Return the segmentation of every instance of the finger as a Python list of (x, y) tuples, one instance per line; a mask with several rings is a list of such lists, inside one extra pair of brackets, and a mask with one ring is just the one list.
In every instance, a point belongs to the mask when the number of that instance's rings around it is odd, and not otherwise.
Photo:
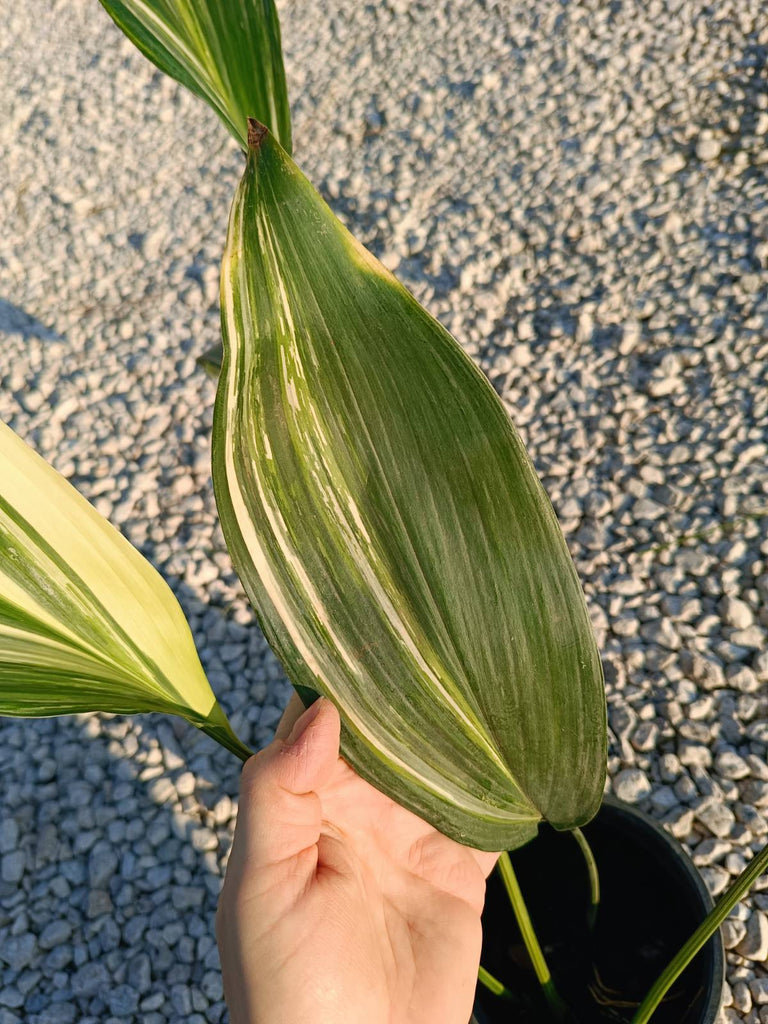
[(486, 879), (495, 866), (501, 853), (491, 853), (474, 850), (472, 852), (484, 876)]
[(298, 719), (306, 710), (303, 702), (296, 691), (294, 691), (277, 727), (275, 734), (275, 739), (287, 739), (294, 725)]
[(249, 870), (263, 868), (284, 862), (315, 846), (320, 835), (322, 820), (321, 792), (332, 777), (338, 761), (340, 725), (338, 711), (329, 700), (321, 698), (302, 714), (293, 726), (287, 739), (275, 741), (247, 762), (243, 770), (238, 818), (232, 856), (236, 861), (247, 862)]

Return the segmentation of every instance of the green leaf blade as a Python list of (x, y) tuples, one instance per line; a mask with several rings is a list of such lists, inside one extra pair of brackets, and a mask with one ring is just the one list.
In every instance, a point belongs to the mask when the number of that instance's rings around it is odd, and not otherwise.
[(5, 424), (0, 421), (0, 715), (38, 717), (96, 711), (126, 714), (157, 711), (181, 715), (197, 726), (231, 730), (203, 672), (187, 622), (168, 586), (153, 567), (88, 502)]
[(531, 839), (542, 816), (561, 828), (587, 822), (600, 804), (605, 770), (605, 705), (600, 662), (579, 584), (553, 511), (494, 389), (445, 330), (345, 230), (273, 139), (257, 135), (233, 208), (222, 272), (224, 355), (214, 418), (213, 477), (222, 526), (235, 564), (265, 631), (294, 684), (329, 695), (342, 711), (344, 754), (361, 775), (453, 837), (482, 849), (511, 848)]
[(159, 68), (210, 104), (235, 138), (246, 148), (247, 117), (255, 116), (267, 124), (286, 150), (291, 152), (291, 121), (282, 55), (280, 27), (274, 0), (100, 0), (114, 21), (143, 54)]

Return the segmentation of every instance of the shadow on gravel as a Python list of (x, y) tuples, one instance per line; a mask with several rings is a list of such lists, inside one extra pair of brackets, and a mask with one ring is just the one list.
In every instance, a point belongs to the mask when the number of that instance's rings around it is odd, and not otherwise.
[(64, 340), (60, 334), (45, 325), (19, 307), (3, 299), (0, 299), (0, 332), (11, 334), (19, 334), (25, 338), (36, 338), (46, 341), (60, 341)]
[[(0, 780), (18, 756), (27, 763), (26, 775), (0, 790), (0, 824), (18, 838), (19, 878), (0, 877), (0, 985), (12, 993), (15, 1009), (30, 1024), (68, 1024), (107, 1018), (130, 1022), (167, 1020), (174, 1024), (189, 1020), (218, 1024), (226, 1019), (214, 930), (214, 914), (229, 848), (239, 787), (240, 761), (180, 718), (154, 714), (130, 716), (99, 715), (16, 721), (0, 717)], [(213, 601), (204, 602), (174, 573), (165, 575), (190, 617), (205, 616), (208, 635), (200, 653), (215, 680), (214, 689), (228, 715), (239, 723), (239, 732), (257, 747), (264, 744), (276, 721), (259, 731), (242, 720), (244, 711), (265, 699), (239, 665), (223, 665), (224, 641), (217, 636), (229, 610)], [(15, 982), (40, 971), (54, 982), (40, 981), (33, 991), (16, 994)], [(118, 983), (111, 991), (105, 983), (108, 975)], [(163, 1017), (149, 1011), (162, 1007)]]

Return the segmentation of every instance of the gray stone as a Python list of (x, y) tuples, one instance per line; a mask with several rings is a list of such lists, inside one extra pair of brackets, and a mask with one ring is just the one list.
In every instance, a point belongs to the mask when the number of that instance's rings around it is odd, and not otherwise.
[(12, 935), (0, 945), (0, 960), (8, 964), (13, 971), (20, 971), (31, 964), (38, 951), (37, 939), (32, 933), (24, 932), (24, 933)]
[(221, 974), (217, 971), (206, 971), (203, 976), (201, 984), (202, 993), (212, 1002), (217, 1002), (223, 998), (223, 986)]
[(700, 874), (713, 898), (719, 896), (726, 888), (730, 881), (730, 875), (724, 868), (717, 866), (708, 866), (700, 869)]
[(50, 922), (43, 930), (39, 937), (39, 944), (41, 949), (48, 950), (66, 943), (72, 933), (72, 928), (69, 922), (63, 919)]
[(22, 879), (24, 874), (26, 863), (26, 858), (22, 849), (3, 855), (0, 864), (0, 878), (4, 882), (10, 884), (18, 884)]
[(202, 904), (205, 898), (205, 890), (198, 886), (173, 886), (171, 892), (171, 899), (173, 907), (179, 911), (189, 910), (199, 908)]
[(81, 998), (94, 996), (106, 991), (110, 984), (110, 979), (106, 968), (101, 962), (88, 962), (79, 968), (71, 978), (71, 988), (74, 995)]
[(635, 502), (633, 510), (636, 518), (641, 521), (644, 520), (655, 520), (667, 514), (668, 510), (662, 505), (652, 500), (643, 498)]
[(39, 1013), (35, 1019), (35, 1024), (74, 1024), (78, 1019), (77, 1007), (72, 1003), (67, 1001), (65, 1002), (53, 1002)]
[(129, 919), (124, 926), (123, 931), (124, 939), (128, 946), (134, 946), (138, 944), (149, 923), (149, 919), (144, 915), (139, 914)]
[(760, 683), (768, 681), (768, 648), (754, 656), (751, 667), (754, 674)]
[(739, 599), (729, 596), (724, 596), (719, 604), (719, 610), (725, 624), (739, 630), (743, 630), (753, 625), (754, 621), (754, 616), (752, 611), (747, 603)]
[(752, 1008), (752, 996), (748, 985), (743, 981), (737, 981), (734, 985), (732, 991), (733, 1005), (735, 1009), (744, 1014), (748, 1013)]
[(676, 755), (667, 753), (661, 756), (659, 760), (659, 768), (662, 780), (667, 783), (674, 783), (681, 774), (681, 765)]
[(746, 932), (746, 923), (728, 917), (721, 927), (721, 931), (725, 948), (728, 949), (734, 949), (743, 939)]
[(702, 769), (710, 767), (712, 760), (712, 754), (708, 747), (701, 743), (688, 742), (686, 741), (678, 744), (678, 757), (681, 764), (687, 767), (696, 767)]
[(86, 910), (87, 916), (90, 920), (112, 913), (114, 908), (110, 894), (103, 890), (92, 890), (88, 895), (87, 905)]
[(158, 1010), (165, 1004), (166, 998), (162, 991), (151, 995), (142, 1000), (140, 1007), (143, 1013)]
[(692, 680), (698, 683), (706, 690), (715, 690), (725, 687), (725, 676), (723, 668), (719, 661), (712, 656), (705, 656), (698, 652), (682, 652), (681, 657), (681, 664)]
[(717, 139), (710, 137), (702, 137), (697, 141), (696, 148), (696, 154), (699, 159), (705, 162), (717, 160), (721, 153), (721, 144)]
[(16, 850), (19, 838), (19, 829), (17, 821), (11, 817), (5, 817), (0, 820), (0, 854), (7, 854)]
[(177, 793), (172, 781), (166, 776), (161, 776), (151, 782), (148, 788), (149, 795), (154, 802), (160, 804), (176, 799)]
[(127, 980), (130, 986), (134, 989), (141, 995), (145, 994), (149, 991), (152, 980), (152, 972), (150, 958), (146, 953), (142, 952), (132, 958), (128, 965)]
[(613, 780), (613, 791), (618, 798), (628, 803), (636, 803), (648, 796), (651, 791), (651, 786), (646, 775), (638, 769), (625, 769), (617, 774)]
[(723, 838), (729, 835), (735, 823), (735, 815), (727, 805), (715, 801), (705, 803), (694, 811), (696, 819), (706, 826), (715, 836)]
[(656, 644), (665, 649), (674, 651), (679, 649), (681, 645), (680, 637), (676, 631), (673, 622), (668, 618), (661, 618), (642, 624), (640, 632), (644, 639)]
[(760, 690), (760, 684), (752, 670), (747, 665), (734, 665), (729, 667), (726, 674), (728, 686), (747, 694), (756, 693)]
[(662, 786), (655, 790), (650, 796), (651, 807), (658, 813), (663, 813), (667, 812), (678, 805), (678, 799), (673, 789), (669, 786)]
[[(716, 1020), (716, 1024), (744, 1024), (742, 1015), (740, 1014), (730, 1006), (725, 1006), (720, 1011)], [(756, 1022), (752, 1022), (752, 1024), (756, 1024)]]
[(676, 782), (673, 788), (676, 795), (680, 801), (684, 803), (692, 801), (697, 797), (698, 791), (695, 784), (689, 775), (682, 775)]
[(92, 889), (105, 889), (117, 869), (119, 862), (118, 856), (114, 850), (104, 844), (99, 844), (92, 852), (88, 863), (89, 875), (89, 882)]
[(747, 959), (761, 963), (765, 962), (768, 958), (768, 918), (762, 911), (756, 910), (751, 913), (747, 926), (745, 937), (735, 948), (737, 953)]
[(196, 784), (194, 775), (188, 771), (180, 774), (176, 780), (176, 789), (178, 794), (183, 797), (190, 796), (194, 793)]
[(693, 860), (696, 865), (703, 866), (708, 866), (723, 858), (731, 849), (730, 844), (720, 839), (704, 839), (696, 848), (693, 854)]
[(206, 828), (200, 827), (201, 828), (191, 829), (190, 838), (192, 845), (195, 849), (200, 851), (213, 850), (217, 849), (219, 844), (218, 838), (215, 833)]
[(123, 984), (115, 987), (108, 992), (107, 997), (110, 1012), (119, 1018), (125, 1018), (136, 1012), (138, 1008), (138, 993), (128, 985)]
[(647, 752), (655, 749), (658, 740), (659, 732), (659, 727), (654, 721), (644, 721), (639, 724), (632, 734), (631, 741), (632, 746), (639, 752)]
[(746, 761), (733, 751), (724, 751), (717, 755), (715, 761), (715, 772), (724, 778), (739, 780), (749, 775), (751, 770)]
[(170, 994), (171, 1004), (174, 1010), (179, 1014), (186, 1017), (192, 1012), (192, 1001), (191, 992), (188, 986), (180, 984), (172, 986)]
[(700, 549), (688, 548), (679, 552), (676, 557), (677, 564), (686, 572), (695, 577), (702, 577), (707, 575), (712, 568), (714, 560), (713, 556)]
[(740, 792), (742, 800), (745, 804), (750, 804), (758, 808), (768, 807), (768, 781), (754, 779), (750, 779), (743, 782), (740, 787)]

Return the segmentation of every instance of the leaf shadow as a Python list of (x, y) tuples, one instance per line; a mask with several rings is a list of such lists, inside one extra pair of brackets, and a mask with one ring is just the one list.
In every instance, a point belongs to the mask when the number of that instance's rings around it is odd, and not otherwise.
[[(23, 1020), (44, 1021), (53, 1003), (60, 1004), (61, 1019), (104, 1019), (115, 1014), (111, 992), (118, 986), (125, 1010), (116, 1016), (127, 1024), (151, 1018), (152, 1005), (179, 1021), (201, 1012), (206, 1022), (226, 1022), (213, 920), (234, 830), (241, 765), (237, 758), (181, 719), (157, 714), (129, 716), (98, 714), (31, 720), (0, 719), (0, 837), (16, 831), (25, 869), (18, 883), (0, 878), (0, 987), (16, 989), (31, 972), (43, 972), (33, 990), (24, 992)], [(251, 650), (264, 648), (264, 663), (270, 679), (269, 690), (259, 695), (239, 667), (230, 668), (222, 658), (228, 636), (214, 624), (199, 651), (220, 702), (230, 718), (253, 706), (253, 695), (274, 701), (284, 696), (278, 672), (254, 617)], [(226, 606), (201, 601), (199, 592), (178, 578), (164, 574), (189, 619), (226, 622), (229, 612)], [(272, 707), (269, 727), (253, 726), (242, 716), (239, 732), (256, 748), (267, 742), (277, 722)], [(61, 917), (72, 933), (63, 943), (52, 946), (40, 937)], [(98, 978), (99, 964), (107, 966), (111, 987), (90, 991), (88, 969)], [(51, 888), (54, 901), (49, 911), (40, 902), (40, 894)], [(63, 971), (69, 976), (69, 996), (59, 990)], [(113, 864), (108, 878), (99, 866)], [(16, 908), (6, 910), (13, 896)]]
[(56, 331), (44, 324), (35, 317), (12, 303), (0, 298), (0, 332), (7, 334), (20, 334), (24, 339), (35, 338), (45, 341), (64, 341), (63, 337)]

